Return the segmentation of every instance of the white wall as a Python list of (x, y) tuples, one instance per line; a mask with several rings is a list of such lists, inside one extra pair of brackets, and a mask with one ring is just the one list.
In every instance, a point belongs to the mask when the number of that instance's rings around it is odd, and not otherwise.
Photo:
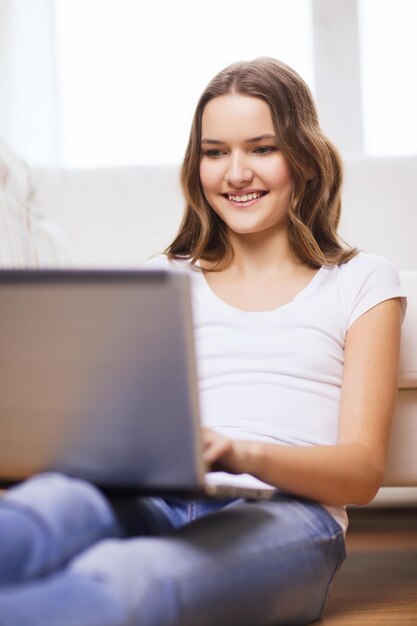
[(152, 4), (131, 0), (0, 0), (0, 137), (33, 165), (57, 164), (69, 167), (99, 167), (140, 163), (178, 163), (182, 158), (195, 101), (203, 87), (217, 70), (234, 60), (263, 55), (275, 56), (294, 66), (306, 79), (315, 92), (323, 127), (345, 155), (362, 153), (381, 156), (417, 154), (417, 126), (414, 120), (417, 103), (417, 39), (414, 35), (417, 12), (417, 0), (258, 0), (255, 13), (251, 0), (213, 0), (196, 8), (194, 0), (155, 0)]
[(59, 137), (57, 119), (57, 108), (53, 32), (53, 0), (0, 0), (0, 137), (19, 154), (24, 156), (30, 163), (43, 164), (52, 164), (58, 162), (59, 152)]

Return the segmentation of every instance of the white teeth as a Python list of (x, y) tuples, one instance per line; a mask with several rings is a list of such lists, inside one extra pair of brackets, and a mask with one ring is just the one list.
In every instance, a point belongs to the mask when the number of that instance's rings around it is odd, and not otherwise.
[(228, 194), (228, 196), (229, 200), (237, 202), (244, 202), (255, 199), (259, 198), (262, 194), (260, 192), (256, 192), (254, 193), (247, 194), (241, 195), (234, 195)]

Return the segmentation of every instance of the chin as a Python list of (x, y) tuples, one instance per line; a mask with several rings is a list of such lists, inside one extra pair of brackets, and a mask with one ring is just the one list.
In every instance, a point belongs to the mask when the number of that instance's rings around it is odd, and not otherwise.
[(275, 225), (246, 225), (238, 224), (226, 223), (229, 230), (233, 233), (240, 235), (249, 235), (254, 234), (252, 235), (258, 234), (269, 231), (273, 229), (275, 230)]

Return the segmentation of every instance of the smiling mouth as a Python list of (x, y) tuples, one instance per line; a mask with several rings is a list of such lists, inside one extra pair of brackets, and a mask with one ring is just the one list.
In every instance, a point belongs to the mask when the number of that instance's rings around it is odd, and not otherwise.
[(246, 194), (239, 195), (235, 194), (223, 194), (224, 197), (229, 200), (233, 202), (240, 202), (242, 203), (257, 199), (267, 194), (269, 192), (265, 191), (260, 191), (258, 192), (254, 192)]

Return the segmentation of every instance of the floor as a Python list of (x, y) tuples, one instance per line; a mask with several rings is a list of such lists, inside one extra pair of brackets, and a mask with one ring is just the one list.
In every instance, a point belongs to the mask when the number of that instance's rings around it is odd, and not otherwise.
[(348, 557), (333, 584), (330, 594), (324, 619), (316, 623), (321, 626), (417, 626), (417, 508), (398, 508), (396, 509), (354, 509), (350, 511), (350, 525), (347, 536)]

